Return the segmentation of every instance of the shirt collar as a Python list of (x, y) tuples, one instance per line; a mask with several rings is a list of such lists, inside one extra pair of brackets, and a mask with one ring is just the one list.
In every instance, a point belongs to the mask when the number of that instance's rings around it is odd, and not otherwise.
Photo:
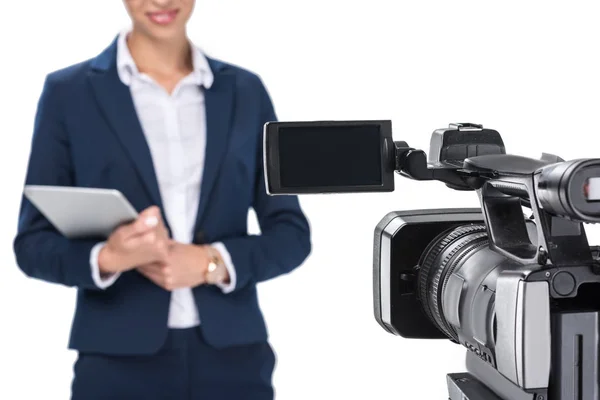
[[(138, 76), (140, 73), (132, 57), (126, 42), (127, 37), (131, 30), (131, 28), (120, 32), (117, 42), (117, 69), (120, 80), (129, 87), (134, 76)], [(206, 88), (210, 88), (214, 80), (214, 76), (207, 59), (202, 50), (196, 46), (192, 44), (192, 58), (193, 70), (191, 78), (193, 82)]]

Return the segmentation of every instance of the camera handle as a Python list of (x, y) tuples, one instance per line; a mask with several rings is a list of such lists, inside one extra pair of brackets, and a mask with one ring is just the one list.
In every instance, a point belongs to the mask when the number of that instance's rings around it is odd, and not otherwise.
[[(554, 265), (567, 266), (571, 265), (594, 264), (583, 224), (578, 222), (559, 217), (552, 216), (539, 207), (535, 189), (536, 185), (534, 174), (528, 175), (503, 177), (486, 181), (478, 191), (487, 228), (491, 247), (505, 256), (516, 261), (521, 264), (538, 264), (544, 267), (550, 260)], [(533, 236), (528, 229), (522, 210), (523, 200), (528, 201), (535, 220), (536, 231)]]

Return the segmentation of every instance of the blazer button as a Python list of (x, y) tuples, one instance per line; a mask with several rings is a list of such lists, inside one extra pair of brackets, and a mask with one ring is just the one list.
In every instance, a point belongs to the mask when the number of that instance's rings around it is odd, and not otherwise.
[(198, 231), (200, 232), (196, 232), (194, 238), (194, 243), (199, 245), (201, 244), (205, 244), (205, 235), (203, 231)]

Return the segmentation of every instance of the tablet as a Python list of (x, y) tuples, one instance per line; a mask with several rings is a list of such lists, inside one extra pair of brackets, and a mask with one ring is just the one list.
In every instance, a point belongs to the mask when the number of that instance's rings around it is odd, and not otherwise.
[(86, 188), (77, 187), (55, 186), (25, 185), (24, 195), (54, 226), (60, 233), (69, 238), (82, 238), (89, 237), (106, 238), (120, 225), (137, 219), (138, 213), (121, 192), (114, 189)]

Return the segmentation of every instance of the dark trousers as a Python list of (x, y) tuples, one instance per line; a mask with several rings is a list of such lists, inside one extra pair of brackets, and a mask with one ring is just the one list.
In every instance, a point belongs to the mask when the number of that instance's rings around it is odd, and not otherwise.
[(151, 400), (165, 399), (182, 400), (198, 399), (207, 400), (271, 400), (275, 397), (272, 385), (272, 375), (275, 364), (275, 356), (269, 344), (265, 343), (233, 347), (225, 349), (215, 349), (206, 344), (198, 328), (170, 330), (167, 341), (162, 349), (157, 354), (146, 356), (107, 356), (95, 354), (80, 354), (74, 366), (74, 377), (72, 387), (72, 400), (94, 400), (98, 399), (123, 400), (134, 400), (138, 399)]

